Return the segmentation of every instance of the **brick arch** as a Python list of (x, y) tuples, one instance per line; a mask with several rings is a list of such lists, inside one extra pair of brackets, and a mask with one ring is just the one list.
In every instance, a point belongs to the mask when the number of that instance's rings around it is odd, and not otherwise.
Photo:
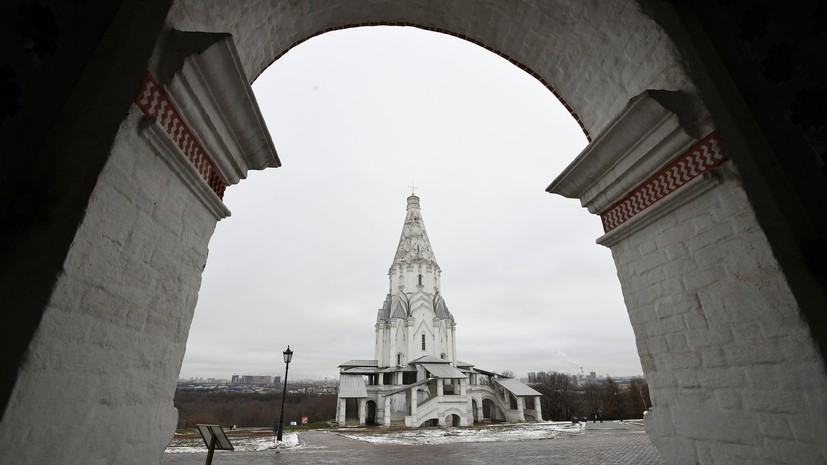
[(592, 136), (579, 116), (554, 87), (545, 78), (525, 64), (503, 52), (472, 37), (445, 29), (437, 27), (398, 21), (400, 22), (372, 22), (357, 24), (350, 24), (333, 27), (318, 31), (298, 40), (276, 55), (270, 64), (274, 63), (286, 53), (310, 39), (323, 34), (336, 31), (362, 27), (384, 26), (397, 27), (412, 27), (423, 30), (452, 36), (469, 42), (481, 47), (501, 57), (536, 79), (553, 94), (566, 109), (578, 124), (589, 142), (592, 140)]
[[(179, 153), (132, 103), (145, 70), (159, 76), (172, 30), (226, 34), (235, 44), (239, 68), (248, 84), (291, 46), (325, 31), (370, 24), (405, 24), (461, 37), (501, 55), (552, 85), (593, 140), (588, 152), (605, 162), (601, 167), (578, 161), (567, 196), (581, 198), (595, 214), (613, 206), (603, 193), (577, 190), (609, 172), (624, 147), (602, 138), (634, 102), (654, 88), (653, 100), (675, 110), (676, 97), (699, 96), (669, 35), (643, 10), (643, 6), (669, 9), (670, 2), (535, 2), (516, 0), (422, 0), (376, 0), (341, 4), (329, 0), (228, 2), (221, 0), (172, 0), (172, 6), (163, 2), (117, 2), (107, 14), (92, 14), (81, 5), (58, 11), (60, 36), (10, 59), (15, 76), (11, 92), (20, 96), (1, 133), (10, 153), (33, 154), (12, 160), (10, 173), (21, 173), (11, 191), (15, 225), (9, 271), (3, 274), (10, 312), (27, 320), (3, 329), (13, 349), (4, 369), (4, 395), (9, 398), (0, 435), (5, 456), (17, 463), (88, 463), (88, 456), (116, 463), (144, 463), (164, 450), (175, 424), (171, 390), (184, 349), (214, 219), (199, 206), (205, 192), (181, 189), (189, 208), (179, 211), (145, 211), (165, 199), (174, 176), (148, 144), (167, 154)], [(762, 111), (745, 108), (725, 71), (716, 68), (720, 51), (737, 54), (727, 65), (743, 68), (736, 46), (706, 50), (687, 42), (709, 40), (707, 33), (679, 28), (671, 29), (700, 76), (707, 105), (715, 106), (732, 160), (719, 170), (689, 179), (695, 187), (674, 216), (662, 202), (608, 232), (603, 243), (612, 247), (633, 324), (655, 402), (650, 431), (660, 434), (660, 449), (677, 463), (825, 457), (827, 387), (821, 354), (800, 312), (799, 301), (818, 314), (808, 321), (823, 335), (823, 288), (812, 264), (795, 254), (820, 250), (818, 239), (791, 232), (813, 226), (799, 208), (815, 209), (820, 203), (803, 203), (804, 194), (823, 192), (791, 175), (799, 172), (774, 165), (778, 152), (805, 161), (807, 152), (781, 146), (795, 135), (751, 122)], [(188, 231), (160, 231), (151, 212), (173, 223), (185, 215)], [(145, 242), (136, 244), (114, 239), (134, 231)], [(754, 77), (748, 70), (734, 82), (747, 90)], [(797, 111), (796, 125), (812, 124), (812, 113)], [(753, 213), (773, 228), (771, 245)], [(646, 185), (604, 183), (630, 193)], [(35, 447), (56, 437), (65, 444), (60, 448)], [(792, 282), (805, 297), (797, 302), (789, 291)], [(36, 100), (29, 98), (52, 86), (57, 90)], [(760, 92), (772, 113), (784, 113)], [(785, 181), (803, 186), (801, 191), (787, 191)], [(656, 290), (654, 282), (672, 279)], [(146, 251), (163, 246), (152, 258)], [(746, 259), (732, 264), (747, 249)]]
[[(678, 52), (664, 30), (634, 1), (605, 3), (559, 2), (554, 4), (491, 0), (470, 3), (459, 0), (429, 0), (415, 4), (399, 0), (378, 0), (368, 7), (317, 0), (277, 5), (265, 0), (250, 0), (242, 10), (219, 0), (180, 0), (175, 2), (167, 20), (168, 26), (180, 30), (231, 33), (250, 83), (275, 60), (300, 44), (318, 35), (348, 28), (385, 25), (417, 28), (453, 36), (473, 43), (502, 57), (543, 83), (566, 107), (590, 139), (596, 137), (633, 97), (648, 89), (695, 92)], [(647, 66), (639, 66), (644, 59)]]

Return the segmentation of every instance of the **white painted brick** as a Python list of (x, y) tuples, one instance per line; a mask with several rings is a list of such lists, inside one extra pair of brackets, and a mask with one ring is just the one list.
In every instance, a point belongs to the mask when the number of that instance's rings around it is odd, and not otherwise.
[(688, 352), (689, 350), (686, 335), (682, 332), (676, 332), (667, 335), (666, 338), (670, 354), (671, 353), (684, 352)]
[(777, 344), (774, 341), (766, 340), (760, 343), (749, 344), (730, 345), (723, 347), (724, 354), (729, 364), (739, 366), (767, 363), (782, 363), (785, 361), (783, 355), (779, 353)]
[(701, 375), (699, 371), (695, 369), (681, 369), (673, 371), (673, 374), (679, 387), (684, 388), (689, 388), (696, 389), (702, 386), (700, 379)]
[(710, 347), (725, 347), (735, 339), (729, 326), (710, 326), (710, 329), (691, 329), (687, 330), (686, 334), (689, 346), (698, 349)]
[(698, 368), (702, 366), (700, 355), (696, 352), (670, 352), (668, 357), (663, 357), (663, 368), (669, 370), (674, 370), (692, 368)]
[(665, 337), (660, 336), (648, 337), (644, 342), (650, 354), (657, 354), (664, 353), (668, 352), (668, 344)]
[(717, 368), (707, 367), (705, 366), (701, 373), (704, 385), (713, 390), (722, 389), (740, 389), (750, 386), (745, 376), (745, 370), (741, 367), (724, 366)]
[(790, 424), (790, 415), (777, 413), (763, 412), (758, 415), (759, 421), (759, 427), (761, 432), (765, 437), (774, 438), (780, 438), (789, 439), (794, 438)]
[(805, 412), (808, 408), (800, 392), (776, 389), (766, 389), (768, 390), (750, 388), (746, 390), (743, 399), (743, 405), (745, 410), (756, 412), (783, 413), (793, 414), (797, 412)]
[(667, 297), (654, 303), (654, 314), (660, 319), (668, 317), (675, 315), (675, 309), (674, 304), (671, 297)]
[(693, 216), (691, 219), (693, 225), (696, 233), (700, 233), (708, 230), (714, 227), (717, 223), (711, 212), (706, 212)]
[(763, 448), (767, 462), (772, 464), (783, 463), (787, 463), (799, 465), (822, 465), (827, 462), (827, 455), (824, 455), (822, 448), (815, 444), (807, 444), (787, 439), (773, 438), (768, 438), (764, 440)]
[(712, 247), (713, 253), (715, 249), (715, 244), (718, 244), (732, 237), (734, 234), (733, 228), (727, 223), (723, 223), (710, 228), (689, 238), (685, 241), (688, 251), (693, 254), (705, 249), (705, 248)]
[[(59, 278), (31, 349), (32, 370), (21, 372), (16, 393), (3, 420), (21, 424), (32, 422), (42, 426), (26, 432), (26, 439), (3, 436), (14, 444), (47, 443), (56, 436), (68, 438), (60, 449), (77, 449), (100, 458), (101, 463), (127, 463), (145, 456), (148, 449), (159, 453), (172, 435), (176, 418), (171, 396), (184, 351), (202, 265), (188, 257), (203, 257), (215, 220), (183, 186), (174, 184), (170, 170), (135, 139), (127, 137), (135, 127), (127, 124), (116, 140), (112, 156), (100, 176), (87, 211), (64, 264), (64, 274)], [(199, 230), (187, 244), (180, 244), (182, 222), (163, 207), (167, 191), (180, 189), (179, 197), (189, 195), (190, 229)], [(7, 450), (10, 456), (27, 457), (28, 463), (67, 463), (54, 458), (55, 447), (32, 454), (29, 447), (25, 454)], [(125, 175), (130, 170), (143, 177), (137, 192)], [(69, 437), (58, 430), (69, 424), (81, 427)], [(131, 424), (152, 425), (136, 434), (127, 434)], [(107, 418), (107, 428), (97, 428), (96, 420)], [(129, 121), (136, 122), (134, 110)]]
[(719, 347), (714, 347), (712, 348), (705, 348), (701, 349), (702, 364), (706, 368), (714, 368), (726, 366), (726, 359), (723, 353), (723, 350)]
[(651, 239), (646, 239), (642, 241), (638, 247), (638, 251), (641, 256), (645, 256), (658, 250), (658, 246), (655, 240)]
[(709, 325), (707, 319), (702, 313), (702, 309), (698, 308), (694, 311), (688, 312), (683, 313), (682, 316), (684, 320), (684, 326), (689, 329), (707, 329)]
[(714, 396), (718, 406), (722, 409), (732, 411), (728, 414), (733, 414), (733, 412), (737, 412), (742, 410), (742, 391), (738, 389), (725, 388), (714, 390)]
[(720, 267), (708, 267), (710, 268), (699, 269), (697, 272), (689, 273), (683, 276), (683, 285), (685, 289), (696, 291), (721, 282), (725, 279), (726, 273), (724, 269)]

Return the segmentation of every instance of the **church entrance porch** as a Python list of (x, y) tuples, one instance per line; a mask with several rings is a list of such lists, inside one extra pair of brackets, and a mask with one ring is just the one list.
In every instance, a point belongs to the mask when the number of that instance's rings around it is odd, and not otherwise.
[(502, 411), (497, 405), (495, 401), (489, 398), (484, 398), (482, 404), (483, 422), (504, 422), (506, 419), (505, 415)]
[(372, 400), (368, 400), (366, 403), (366, 414), (365, 421), (366, 425), (375, 425), (377, 424), (376, 420), (376, 416), (377, 412), (376, 402)]
[(345, 399), (345, 420), (346, 424), (354, 424), (359, 425), (359, 399), (352, 398), (350, 399)]

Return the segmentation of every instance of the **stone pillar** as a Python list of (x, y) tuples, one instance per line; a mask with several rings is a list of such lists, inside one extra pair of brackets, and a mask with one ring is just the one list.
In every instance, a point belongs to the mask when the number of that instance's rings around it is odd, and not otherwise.
[(517, 413), (519, 422), (525, 422), (524, 405), (524, 398), (519, 396), (515, 396), (517, 405)]
[(535, 396), (534, 399), (534, 403), (537, 421), (544, 421), (542, 415), (541, 397), (539, 396)]
[(342, 398), (338, 398), (337, 403), (337, 424), (341, 426), (346, 426), (346, 405), (347, 399)]
[(385, 346), (386, 322), (384, 321), (376, 322), (375, 329), (375, 353), (379, 366), (385, 366), (390, 365), (389, 361), (387, 359), (386, 361), (387, 353)]
[(417, 419), (417, 398), (416, 387), (409, 389), (410, 405), (411, 426), (416, 427), (419, 425)]
[[(26, 361), (19, 366), (0, 426), (1, 462), (24, 464), (45, 463), (73, 464), (94, 461), (123, 464), (144, 463), (164, 448), (176, 427), (178, 411), (173, 408), (174, 383), (181, 366), (211, 237), (217, 221), (230, 213), (222, 201), (223, 190), (246, 176), (248, 171), (279, 164), (234, 45), (227, 34), (200, 33), (197, 54), (192, 47), (191, 35), (165, 30), (164, 38), (173, 43), (182, 62), (170, 65), (162, 85), (156, 71), (146, 73), (132, 105), (116, 99), (122, 120), (103, 120), (101, 127), (117, 126), (117, 132), (99, 140), (96, 128), (84, 127), (78, 139), (110, 148), (104, 165), (97, 167), (98, 159), (78, 157), (74, 165), (95, 167), (94, 182), (81, 181), (91, 190), (83, 212), (71, 222), (73, 239), (61, 256), (61, 266), (47, 298), (38, 307), (43, 309), (26, 351)], [(26, 209), (57, 200), (61, 192), (50, 190), (33, 177), (32, 200), (19, 203)], [(122, 99), (122, 83), (96, 80), (95, 88), (113, 87)], [(114, 78), (138, 84), (134, 71), (120, 73)], [(62, 447), (42, 448), (31, 445), (53, 442), (59, 437)], [(142, 430), (125, 444), (126, 431)], [(55, 223), (43, 217), (43, 228)], [(54, 210), (51, 214), (58, 217), (65, 212)], [(75, 146), (54, 150), (78, 150)], [(32, 212), (20, 210), (24, 218)]]
[(459, 379), (459, 394), (462, 396), (466, 396), (467, 389), (466, 384), (466, 380), (464, 379)]
[[(704, 117), (691, 109), (703, 107), (684, 95), (643, 94), (632, 100), (626, 110), (549, 186), (549, 191), (580, 199), (582, 205), (601, 217), (605, 233), (597, 242), (611, 249), (653, 404), (645, 429), (668, 463), (755, 463), (765, 461), (787, 462), (790, 457), (824, 457), (827, 451), (823, 438), (827, 437), (827, 373), (798, 305), (742, 185), (739, 172), (725, 152), (725, 143)], [(677, 98), (681, 105), (661, 104), (660, 99)]]
[(453, 322), (449, 323), (451, 330), (450, 332), (451, 336), (450, 340), (451, 346), (451, 356), (452, 364), (455, 368), (457, 360), (456, 353), (456, 323)]
[(390, 428), (392, 419), (391, 414), (391, 396), (385, 396), (383, 404), (384, 404), (383, 419), (384, 419), (382, 427), (385, 428)]
[(481, 395), (478, 399), (477, 406), (477, 410), (476, 415), (479, 421), (482, 422), (484, 418), (483, 407), (483, 402), (482, 397)]
[(428, 375), (425, 369), (422, 365), (416, 365), (417, 371), (417, 376), (416, 381), (421, 381), (426, 379)]
[(390, 336), (390, 349), (388, 352), (390, 359), (388, 362), (388, 366), (398, 366), (398, 356), (399, 350), (397, 338), (398, 325), (400, 320), (396, 319), (392, 319), (390, 322), (390, 328), (389, 332)]
[(365, 425), (366, 423), (366, 399), (362, 398), (361, 398), (359, 399), (358, 400), (358, 410), (359, 424), (361, 425)]
[(444, 380), (442, 379), (437, 379), (436, 382), (437, 389), (437, 393), (436, 394), (438, 399), (442, 398), (444, 394)]

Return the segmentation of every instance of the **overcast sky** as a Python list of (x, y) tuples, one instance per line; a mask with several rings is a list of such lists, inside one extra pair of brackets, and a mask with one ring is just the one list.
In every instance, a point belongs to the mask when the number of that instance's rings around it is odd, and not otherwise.
[(616, 376), (642, 374), (610, 250), (594, 243), (603, 234), (599, 218), (581, 208), (579, 202), (543, 191), (587, 143), (576, 122), (544, 86), (500, 57), (460, 39), (411, 28), (370, 27), (327, 33), (299, 45), (270, 66), (252, 85), (283, 166), (249, 174), (248, 179), (228, 189), (224, 199), (233, 216), (218, 222), (211, 246), (180, 377), (230, 378), (232, 374), (284, 375), (282, 352), (289, 344), (295, 352), (289, 379), (338, 378), (338, 365), (349, 359), (374, 359), (374, 323), (389, 288), (387, 275), (401, 233), (411, 182), (416, 185), (426, 229), (442, 273), (442, 293), (457, 322), (457, 358), (491, 371), (511, 370), (521, 377), (531, 371), (594, 372)]

